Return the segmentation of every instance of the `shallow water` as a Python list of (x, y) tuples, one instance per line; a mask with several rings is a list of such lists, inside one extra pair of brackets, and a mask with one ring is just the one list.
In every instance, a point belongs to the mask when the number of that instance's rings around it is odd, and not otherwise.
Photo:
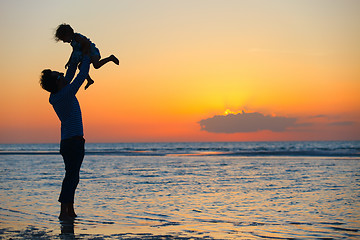
[(82, 167), (81, 178), (76, 197), (76, 207), (79, 217), (72, 223), (60, 223), (57, 218), (59, 207), (57, 200), (64, 172), (61, 156), (56, 154), (0, 154), (0, 214), (0, 238), (24, 239), (28, 238), (51, 239), (55, 238), (108, 239), (134, 238), (141, 239), (165, 239), (170, 236), (175, 239), (199, 238), (208, 239), (342, 239), (360, 239), (360, 187), (360, 158), (329, 156), (325, 157), (309, 156), (261, 156), (201, 155), (191, 156), (178, 154), (156, 156), (137, 155), (129, 156), (106, 154), (91, 154), (86, 156)]

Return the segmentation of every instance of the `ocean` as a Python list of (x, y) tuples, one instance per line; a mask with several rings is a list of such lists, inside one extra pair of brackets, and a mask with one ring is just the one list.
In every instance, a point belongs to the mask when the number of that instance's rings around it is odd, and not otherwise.
[(62, 222), (57, 219), (60, 207), (57, 201), (64, 173), (63, 161), (59, 153), (59, 144), (0, 144), (0, 239), (360, 239), (360, 141), (325, 141), (321, 142), (226, 142), (190, 143), (86, 143), (86, 153), (80, 175), (80, 181), (76, 195), (75, 206), (78, 216), (73, 222)]

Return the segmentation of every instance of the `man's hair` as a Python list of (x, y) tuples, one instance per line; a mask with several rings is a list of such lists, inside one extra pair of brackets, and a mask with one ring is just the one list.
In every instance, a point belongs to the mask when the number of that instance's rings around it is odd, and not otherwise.
[(66, 35), (71, 34), (71, 35), (74, 34), (74, 30), (72, 29), (70, 25), (66, 24), (62, 24), (58, 26), (55, 34), (55, 40), (58, 41), (62, 40)]
[(56, 93), (58, 89), (57, 88), (56, 80), (57, 78), (53, 76), (52, 72), (50, 69), (46, 69), (42, 71), (40, 79), (40, 86), (45, 90), (51, 93)]

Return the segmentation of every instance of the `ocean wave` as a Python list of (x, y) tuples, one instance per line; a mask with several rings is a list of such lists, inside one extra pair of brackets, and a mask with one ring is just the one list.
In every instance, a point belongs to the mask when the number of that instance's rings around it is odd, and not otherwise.
[[(298, 156), (311, 157), (360, 157), (360, 141), (345, 141), (339, 142), (228, 142), (206, 143), (86, 143), (86, 155), (93, 155), (126, 156), (213, 156), (217, 155), (224, 156), (230, 156), (234, 157), (239, 156), (289, 156), (294, 157)], [(2, 144), (0, 147), (0, 155), (52, 155), (59, 154), (58, 144), (15, 144), (10, 145)]]

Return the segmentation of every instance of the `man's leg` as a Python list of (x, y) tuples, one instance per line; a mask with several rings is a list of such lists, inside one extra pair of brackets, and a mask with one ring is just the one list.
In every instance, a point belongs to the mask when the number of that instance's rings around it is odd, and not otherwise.
[(69, 220), (70, 217), (67, 212), (68, 212), (67, 209), (67, 204), (63, 203), (61, 203), (61, 208), (59, 218), (61, 220)]
[(79, 175), (80, 169), (84, 156), (84, 140), (78, 138), (73, 139), (68, 139), (61, 142), (60, 152), (63, 157), (65, 166), (65, 176), (62, 185), (61, 194), (60, 192), (59, 202), (61, 202), (61, 210), (59, 218), (76, 217), (76, 215), (73, 207), (75, 191), (79, 182)]

